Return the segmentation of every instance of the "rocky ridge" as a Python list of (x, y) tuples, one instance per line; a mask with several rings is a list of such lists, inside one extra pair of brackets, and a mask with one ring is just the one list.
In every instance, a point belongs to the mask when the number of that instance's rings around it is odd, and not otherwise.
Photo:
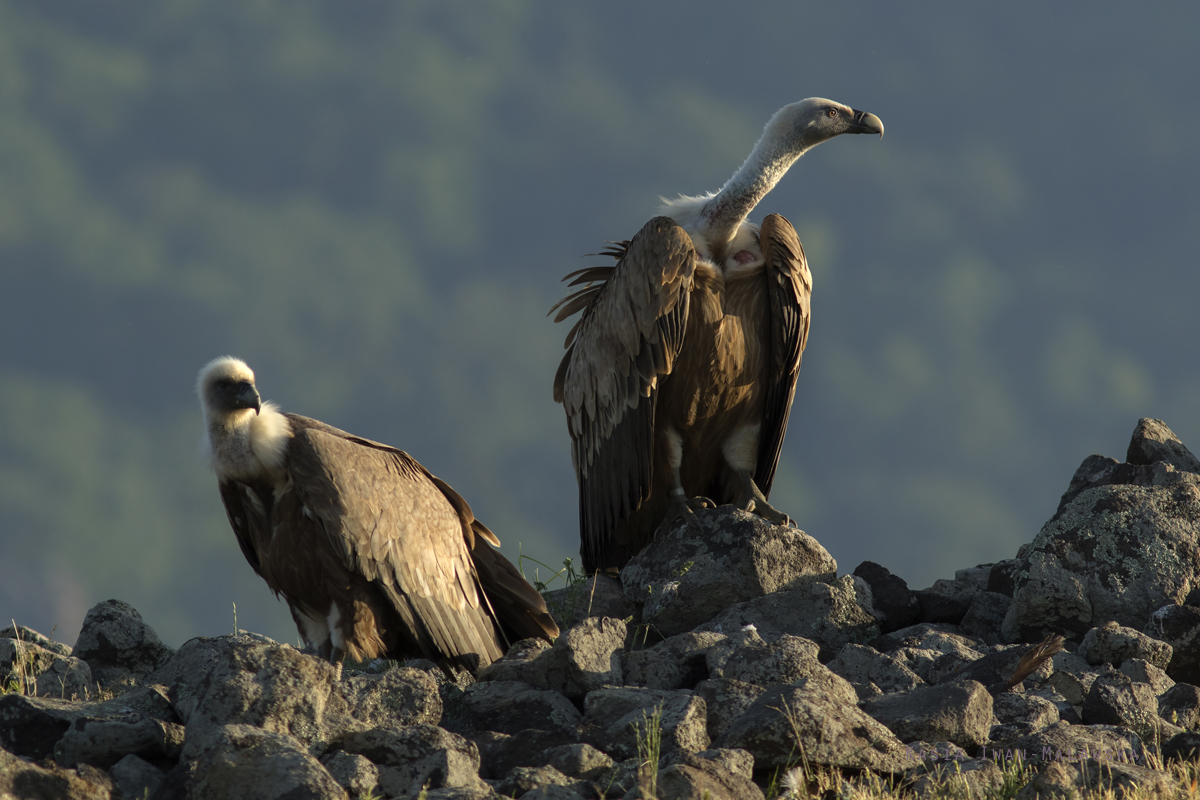
[[(112, 599), (89, 610), (74, 650), (22, 627), (0, 630), (0, 797), (103, 798), (436, 798), (763, 798), (767, 786), (804, 796), (805, 776), (832, 771), (885, 774), (915, 796), (946, 796), (946, 766), (955, 770), (954, 796), (981, 797), (999, 788), (1008, 759), (1019, 753), (1039, 770), (1018, 797), (1056, 796), (1093, 788), (1173, 797), (1163, 760), (1200, 761), (1200, 463), (1159, 420), (1140, 421), (1124, 462), (1092, 455), (1078, 469), (1052, 520), (1009, 561), (969, 568), (916, 593), (880, 565), (865, 562), (847, 576), (813, 537), (729, 507), (699, 512), (699, 530), (681, 525), (663, 534), (616, 578), (594, 577), (547, 595), (563, 633), (554, 643), (526, 639), (477, 676), (450, 679), (430, 662), (378, 663), (344, 671), (288, 646), (248, 633), (187, 641), (176, 651), (165, 646), (131, 606)], [(1005, 685), (1034, 642), (1054, 633), (1066, 637), (1065, 647), (1009, 690)]]

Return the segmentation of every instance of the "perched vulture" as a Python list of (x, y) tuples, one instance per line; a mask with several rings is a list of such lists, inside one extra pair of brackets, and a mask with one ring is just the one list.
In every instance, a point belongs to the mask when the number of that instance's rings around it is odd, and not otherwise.
[(473, 672), (502, 656), (510, 642), (526, 638), (552, 638), (559, 632), (542, 598), (492, 545), (500, 543), (457, 493), (404, 452), (261, 402), (251, 369), (240, 359), (222, 356), (206, 365), (197, 378), (208, 447), (228, 516), (245, 558), (275, 594), (284, 596), (306, 646), (330, 661), (422, 657)]
[(578, 270), (563, 278), (585, 286), (556, 305), (556, 322), (583, 311), (564, 343), (567, 349), (554, 380), (554, 398), (565, 407), (579, 489), (581, 551), (586, 571), (618, 569), (650, 540), (661, 523), (682, 517), (694, 523), (694, 508), (731, 502), (782, 525), (790, 520), (767, 502), (779, 457), (809, 326), (811, 278), (802, 247), (790, 222), (772, 213), (759, 226), (746, 222), (749, 213), (805, 151), (841, 133), (884, 133), (880, 118), (826, 99), (811, 98), (783, 107), (772, 117), (746, 162), (717, 193), (665, 201), (659, 213), (632, 238), (603, 252), (617, 263)]

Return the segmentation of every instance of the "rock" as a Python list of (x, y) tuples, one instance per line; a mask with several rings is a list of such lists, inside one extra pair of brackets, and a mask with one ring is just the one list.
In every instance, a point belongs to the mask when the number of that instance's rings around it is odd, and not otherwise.
[(613, 758), (586, 743), (570, 744), (547, 749), (544, 754), (548, 765), (556, 769), (564, 775), (573, 778), (596, 781), (609, 772), (614, 764)]
[(1067, 760), (1085, 758), (1094, 753), (1103, 753), (1108, 758), (1123, 758), (1141, 763), (1144, 757), (1141, 738), (1128, 729), (1106, 725), (1093, 725), (1071, 724), (1066, 721), (1061, 721), (1038, 732), (1009, 739), (998, 740), (988, 745), (985, 752), (1010, 751), (1020, 754), (1022, 760), (1027, 762), (1031, 759), (1054, 760)]
[(1161, 718), (1170, 723), (1186, 730), (1194, 730), (1200, 726), (1200, 687), (1185, 683), (1178, 683), (1160, 695), (1158, 705), (1158, 713)]
[(818, 581), (832, 581), (836, 578), (837, 564), (816, 540), (795, 528), (776, 526), (753, 514), (728, 506), (696, 512), (703, 534), (681, 523), (661, 533), (620, 571), (626, 596), (642, 604), (642, 622), (651, 624), (666, 637), (691, 630), (735, 604), (787, 590), (795, 590)]
[(104, 687), (114, 683), (143, 679), (169, 657), (173, 651), (163, 643), (132, 606), (119, 600), (107, 600), (92, 607), (87, 613), (73, 652), (73, 656), (88, 662), (94, 679)]
[[(1060, 713), (1056, 705), (1049, 700), (1036, 695), (1011, 692), (1006, 692), (993, 697), (993, 713), (999, 725), (992, 728), (988, 738), (996, 740), (1028, 735), (1045, 729), (1060, 721)], [(1003, 726), (1003, 731), (997, 731), (997, 727)]]
[(579, 744), (579, 735), (578, 731), (525, 729), (511, 735), (488, 731), (472, 734), (469, 738), (476, 743), (480, 754), (480, 777), (493, 780), (501, 779), (516, 767), (537, 767), (547, 763), (547, 751), (566, 746), (575, 746)]
[(1131, 628), (1121, 626), (1114, 622), (1109, 622), (1101, 627), (1093, 628), (1084, 636), (1077, 654), (1092, 664), (1107, 663), (1117, 667), (1129, 659), (1143, 659), (1160, 668), (1166, 668), (1171, 659), (1173, 649), (1170, 645)]
[(13, 694), (0, 695), (0, 747), (15, 755), (38, 760), (46, 759), (52, 755), (54, 746), (73, 722), (87, 713), (87, 706), (67, 701)]
[(334, 779), (347, 793), (352, 798), (361, 798), (374, 791), (379, 782), (379, 772), (377, 767), (368, 759), (363, 756), (342, 751), (336, 751), (320, 759), (323, 765)]
[(869, 600), (870, 589), (850, 576), (843, 576), (831, 584), (816, 583), (797, 589), (781, 591), (735, 605), (701, 626), (696, 630), (732, 633), (752, 624), (763, 639), (776, 639), (784, 633), (812, 640), (821, 647), (821, 660), (829, 660), (847, 643), (867, 643), (878, 636), (878, 629)]
[(973, 584), (939, 579), (928, 589), (915, 591), (915, 595), (920, 607), (918, 621), (928, 623), (946, 623), (957, 625), (963, 620), (974, 598), (980, 591), (979, 587)]
[(453, 788), (481, 789), (484, 785), (479, 777), (480, 760), (477, 746), (462, 737), (432, 725), (418, 724), (396, 729), (379, 728), (349, 733), (340, 739), (335, 746), (345, 752), (364, 756), (379, 768), (381, 792), (388, 796), (413, 796), (424, 786), (434, 789), (446, 787)]
[(712, 677), (732, 679), (764, 686), (792, 683), (803, 678), (829, 671), (818, 661), (819, 646), (810, 640), (786, 634), (767, 644), (753, 629), (746, 629), (726, 639), (709, 650), (707, 655), (708, 671)]
[(798, 752), (803, 752), (809, 764), (850, 769), (871, 769), (882, 772), (897, 772), (904, 768), (909, 758), (908, 750), (887, 728), (860, 710), (852, 698), (848, 701), (841, 697), (830, 681), (815, 677), (803, 680), (796, 685), (769, 689), (750, 705), (747, 710), (729, 725), (716, 743), (716, 747), (743, 749), (751, 753), (759, 769), (789, 768)]
[(677, 750), (699, 752), (709, 747), (705, 701), (700, 696), (686, 690), (666, 691), (636, 688), (610, 688), (590, 692), (585, 699), (584, 738), (600, 750), (617, 759), (638, 757), (637, 740), (654, 722), (655, 713), (660, 708), (661, 754), (666, 755)]
[(72, 656), (72, 648), (64, 643), (54, 641), (50, 638), (30, 628), (19, 625), (11, 625), (0, 630), (0, 639), (14, 639), (37, 646), (60, 656), (68, 657)]
[(564, 730), (573, 731), (583, 718), (580, 712), (565, 696), (556, 691), (537, 689), (518, 681), (477, 682), (465, 690), (463, 700), (476, 730), (487, 730), (511, 734), (527, 729)]
[(563, 631), (567, 630), (585, 619), (592, 617), (606, 617), (629, 621), (635, 624), (640, 621), (639, 606), (625, 595), (621, 580), (615, 577), (598, 572), (565, 588), (545, 592), (544, 596), (550, 613)]
[(153, 797), (165, 781), (164, 773), (158, 768), (136, 755), (130, 754), (123, 757), (109, 769), (109, 775), (125, 798), (144, 798)]
[(0, 690), (13, 686), (19, 693), (47, 697), (57, 697), (61, 699), (86, 699), (96, 689), (89, 665), (82, 660), (22, 639), (0, 637)]
[[(477, 681), (504, 681), (521, 680), (534, 686), (547, 683), (543, 673), (545, 663), (534, 666), (540, 656), (551, 648), (551, 643), (543, 639), (525, 639), (514, 643), (503, 657), (493, 662), (478, 672)], [(540, 677), (533, 679), (534, 673), (538, 673)]]
[(1175, 683), (1164, 670), (1140, 658), (1131, 658), (1122, 664), (1118, 671), (1129, 676), (1133, 681), (1148, 684), (1155, 695), (1160, 695), (1169, 690)]
[(581, 796), (587, 797), (571, 786), (544, 785), (530, 790), (520, 796), (520, 800), (580, 800)]
[(573, 700), (580, 700), (589, 692), (604, 686), (619, 686), (624, 682), (621, 658), (627, 631), (625, 623), (616, 619), (595, 617), (587, 619), (565, 632), (548, 649), (535, 651), (531, 648), (501, 659), (498, 667), (485, 669), (478, 674), (480, 681), (519, 680), (537, 688), (554, 690)]
[(1165, 668), (1168, 675), (1176, 681), (1200, 685), (1200, 607), (1170, 604), (1163, 607), (1154, 612), (1144, 630), (1148, 634), (1156, 639), (1167, 642), (1173, 649), (1171, 660)]
[(295, 798), (340, 800), (346, 798), (346, 793), (319, 761), (308, 752), (304, 745), (291, 736), (246, 725), (229, 725), (220, 729), (207, 738), (205, 750), (199, 754), (192, 767), (192, 778), (187, 787), (187, 797), (208, 800), (220, 800), (251, 797), (264, 800), (289, 800)]
[(1112, 621), (1127, 626), (1139, 626), (1151, 613), (1165, 604), (1181, 602), (1200, 577), (1200, 475), (1176, 470), (1172, 465), (1159, 461), (1150, 466), (1102, 464), (1094, 457), (1083, 463), (1056, 514), (1048, 521), (1032, 543), (1020, 552), (1014, 600), (1002, 628), (1008, 641), (1036, 641), (1053, 632), (1075, 639), (1096, 625)]
[(1089, 758), (1078, 763), (1051, 762), (1017, 793), (1017, 800), (1037, 800), (1041, 798), (1065, 798), (1087, 796), (1154, 798), (1165, 800), (1177, 797), (1176, 784), (1165, 772), (1115, 760)]
[(902, 692), (924, 685), (924, 681), (900, 659), (892, 654), (883, 654), (868, 646), (857, 644), (847, 644), (838, 652), (837, 656), (826, 665), (830, 670), (853, 684), (867, 684), (875, 687), (881, 693)]
[(1165, 423), (1160, 420), (1149, 418), (1141, 418), (1136, 427), (1127, 450), (1126, 462), (1133, 465), (1150, 465), (1156, 462), (1165, 462), (1184, 472), (1200, 473), (1200, 462), (1176, 436)]
[(709, 800), (763, 800), (763, 791), (750, 779), (754, 760), (746, 751), (710, 751), (699, 753), (681, 753), (672, 758), (673, 762), (658, 772), (656, 800), (690, 800), (694, 798), (705, 798)]
[(443, 707), (435, 679), (426, 671), (409, 667), (393, 667), (381, 673), (343, 675), (342, 680), (334, 684), (333, 690), (335, 706), (357, 720), (371, 726), (394, 727), (415, 724), (437, 724), (442, 716)]
[(697, 683), (709, 677), (706, 655), (710, 648), (726, 639), (724, 634), (713, 632), (687, 632), (670, 637), (648, 649), (625, 652), (622, 657), (625, 684), (665, 690), (694, 688)]
[(1004, 780), (1003, 771), (991, 760), (983, 757), (949, 761), (925, 761), (920, 766), (907, 770), (905, 776), (915, 797), (959, 797), (977, 800), (999, 796)]
[(541, 766), (539, 767), (516, 767), (502, 780), (497, 783), (495, 789), (501, 795), (511, 797), (524, 797), (526, 793), (538, 788), (553, 786), (566, 788), (572, 786), (575, 782), (551, 766)]
[(854, 570), (852, 574), (863, 579), (871, 589), (874, 610), (882, 632), (887, 633), (910, 625), (916, 621), (921, 607), (915, 595), (908, 587), (905, 581), (875, 562), (864, 561)]
[(184, 739), (184, 726), (135, 714), (127, 714), (116, 717), (100, 717), (82, 716), (73, 720), (54, 746), (53, 753), (55, 761), (62, 766), (73, 767), (83, 763), (107, 769), (127, 755), (137, 755), (143, 758), (175, 762), (179, 759)]
[[(196, 747), (201, 746), (207, 734), (230, 724), (252, 725), (268, 731), (289, 734), (317, 753), (345, 732), (370, 728), (375, 720), (397, 725), (426, 724), (441, 717), (441, 705), (435, 682), (426, 673), (411, 668), (393, 675), (365, 676), (343, 685), (338, 680), (337, 668), (321, 659), (303, 654), (290, 646), (253, 643), (226, 650), (216, 661), (189, 698), (199, 697), (175, 708), (186, 716), (187, 731), (184, 758), (193, 758)], [(361, 713), (351, 702), (363, 702)]]
[(747, 710), (766, 690), (758, 685), (730, 679), (710, 679), (698, 683), (694, 691), (706, 701), (707, 729), (710, 739), (714, 741), (725, 731), (729, 724)]
[(994, 721), (991, 696), (983, 685), (973, 680), (935, 686), (921, 687), (904, 692), (865, 699), (860, 705), (863, 711), (889, 728), (902, 741), (949, 741), (966, 748), (976, 748), (989, 740), (989, 734)]
[(1178, 728), (1164, 721), (1158, 714), (1158, 700), (1152, 688), (1148, 684), (1134, 682), (1126, 675), (1118, 672), (1099, 677), (1093, 683), (1082, 705), (1082, 721), (1088, 725), (1109, 725), (1125, 727), (1135, 732), (1144, 739), (1153, 739), (1157, 735), (1166, 738), (1178, 732)]
[(50, 800), (110, 800), (116, 796), (113, 780), (103, 772), (85, 764), (75, 771), (55, 766), (43, 767), (0, 749), (0, 798), (32, 798)]
[(966, 635), (979, 639), (990, 645), (999, 644), (1002, 640), (1002, 625), (1012, 603), (1011, 596), (995, 592), (983, 591), (976, 594), (960, 624), (963, 631)]
[(215, 637), (198, 637), (187, 641), (145, 678), (144, 683), (165, 685), (172, 705), (180, 720), (186, 724), (202, 695), (208, 688), (207, 681), (210, 673), (218, 662), (234, 651), (264, 643), (259, 637), (244, 634)]
[(1001, 594), (1011, 598), (1014, 592), (1016, 575), (1018, 568), (1018, 560), (1014, 558), (1003, 560), (992, 565), (988, 575), (988, 580), (984, 590)]
[(1051, 660), (1053, 671), (1048, 680), (1048, 684), (1062, 694), (1072, 705), (1081, 706), (1098, 674), (1090, 666), (1086, 660), (1073, 653), (1062, 652), (1053, 656)]
[(1162, 758), (1166, 761), (1173, 761), (1193, 762), (1200, 757), (1200, 731), (1190, 731), (1175, 735), (1162, 745)]

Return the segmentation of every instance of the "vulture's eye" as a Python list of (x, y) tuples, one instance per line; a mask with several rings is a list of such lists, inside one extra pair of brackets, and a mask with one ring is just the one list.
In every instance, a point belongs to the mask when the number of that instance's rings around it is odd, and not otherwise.
[(833, 108), (828, 109), (827, 114), (830, 118), (838, 117), (838, 110)]

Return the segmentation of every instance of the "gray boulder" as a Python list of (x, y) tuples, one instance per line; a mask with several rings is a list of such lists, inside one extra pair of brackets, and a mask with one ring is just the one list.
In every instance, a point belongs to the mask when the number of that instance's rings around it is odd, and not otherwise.
[(88, 662), (94, 680), (105, 686), (116, 683), (131, 682), (144, 678), (174, 652), (164, 644), (136, 610), (127, 603), (117, 600), (107, 600), (92, 607), (87, 613), (73, 652), (73, 656)]
[(28, 627), (19, 625), (10, 625), (0, 630), (0, 639), (15, 639), (32, 644), (61, 656), (72, 656), (72, 648), (64, 643), (58, 642)]
[(793, 685), (768, 689), (728, 726), (716, 743), (716, 747), (743, 749), (751, 753), (758, 769), (789, 768), (794, 762), (796, 753), (803, 752), (809, 764), (849, 769), (871, 769), (882, 772), (898, 772), (906, 766), (910, 758), (908, 750), (892, 732), (857, 707), (853, 692), (848, 699), (839, 687), (845, 684), (815, 676)]
[(710, 738), (713, 742), (720, 737), (732, 722), (743, 714), (766, 690), (763, 686), (730, 679), (708, 679), (697, 684), (694, 691), (706, 701), (707, 729)]
[(871, 590), (875, 615), (882, 631), (886, 633), (911, 625), (916, 621), (920, 611), (920, 603), (905, 581), (875, 562), (864, 561), (851, 573), (856, 577), (863, 579)]
[(479, 681), (513, 680), (522, 681), (537, 688), (554, 690), (573, 700), (580, 700), (589, 692), (604, 686), (618, 686), (623, 684), (622, 656), (627, 630), (623, 620), (593, 616), (564, 632), (550, 647), (532, 646), (519, 649), (515, 646), (504, 658), (479, 673)]
[(710, 649), (707, 655), (708, 670), (711, 677), (732, 679), (764, 686), (793, 683), (798, 680), (829, 671), (818, 660), (819, 648), (816, 643), (798, 636), (784, 635), (768, 643), (763, 640), (752, 627), (741, 631)]
[(1118, 671), (1128, 676), (1135, 682), (1141, 682), (1149, 685), (1154, 694), (1160, 695), (1167, 691), (1175, 685), (1175, 681), (1170, 678), (1164, 670), (1141, 658), (1132, 658), (1121, 664)]
[(101, 770), (83, 764), (77, 769), (67, 769), (53, 765), (45, 767), (32, 763), (0, 748), (0, 798), (31, 798), (51, 800), (110, 800), (121, 796), (116, 792), (113, 780)]
[(1144, 630), (1148, 634), (1171, 645), (1173, 651), (1170, 663), (1165, 668), (1169, 676), (1177, 681), (1200, 684), (1200, 606), (1169, 604), (1154, 612)]
[(710, 742), (707, 732), (706, 706), (702, 698), (689, 690), (666, 691), (627, 687), (595, 690), (585, 697), (584, 738), (591, 744), (616, 759), (638, 757), (637, 741), (655, 722), (655, 714), (659, 715), (657, 724), (661, 732), (661, 753), (666, 755), (676, 751), (697, 752), (707, 749)]
[(1177, 785), (1166, 772), (1140, 765), (1112, 759), (1083, 758), (1076, 763), (1057, 761), (1050, 762), (1024, 787), (1016, 795), (1017, 800), (1037, 800), (1041, 798), (1102, 797), (1173, 798), (1177, 796)]
[(133, 753), (123, 757), (109, 769), (109, 775), (123, 796), (127, 798), (136, 798), (153, 797), (164, 783), (165, 774), (159, 769)]
[(378, 728), (345, 734), (334, 746), (344, 752), (363, 756), (376, 765), (379, 773), (379, 788), (385, 796), (413, 796), (427, 785), (430, 789), (449, 788), (480, 790), (485, 786), (479, 777), (480, 759), (476, 744), (434, 725), (418, 724), (397, 728)]
[(874, 686), (876, 691), (868, 694), (901, 692), (916, 688), (926, 683), (899, 658), (892, 653), (884, 654), (866, 645), (854, 644), (846, 644), (826, 666), (833, 672), (855, 685)]
[(1195, 730), (1200, 727), (1200, 687), (1185, 683), (1177, 683), (1159, 696), (1158, 715), (1168, 722), (1187, 730)]
[(1113, 621), (1102, 626), (1090, 629), (1083, 638), (1077, 653), (1091, 664), (1107, 663), (1118, 667), (1129, 659), (1142, 659), (1159, 668), (1166, 668), (1171, 659), (1173, 649), (1170, 644), (1153, 638), (1132, 628), (1122, 626)]
[(179, 759), (184, 739), (184, 726), (132, 713), (114, 717), (99, 717), (83, 716), (73, 720), (53, 748), (54, 761), (63, 766), (71, 767), (84, 763), (107, 769), (127, 755), (137, 755), (143, 758), (174, 762)]
[(614, 762), (608, 755), (585, 743), (570, 744), (547, 749), (544, 754), (547, 764), (568, 777), (593, 781), (597, 781), (612, 769)]
[(207, 739), (205, 748), (189, 766), (190, 772), (186, 796), (190, 800), (237, 800), (250, 797), (263, 800), (289, 800), (300, 797), (313, 800), (342, 800), (347, 794), (321, 763), (308, 752), (304, 745), (291, 736), (247, 725), (228, 725), (216, 731)]
[[(1140, 626), (1152, 612), (1168, 603), (1181, 603), (1200, 578), (1200, 474), (1180, 469), (1175, 462), (1158, 460), (1150, 464), (1122, 464), (1093, 455), (1080, 466), (1057, 511), (1031, 544), (1023, 546), (1018, 556), (1013, 604), (1004, 621), (1003, 632), (1008, 641), (1033, 641), (1055, 632), (1074, 639), (1093, 627), (1113, 620), (1124, 626)], [(1147, 444), (1157, 433), (1140, 423), (1130, 447), (1130, 453), (1155, 453), (1164, 458), (1162, 449)]]
[(1168, 738), (1182, 729), (1160, 718), (1158, 698), (1149, 684), (1135, 682), (1123, 673), (1117, 672), (1099, 677), (1094, 681), (1082, 706), (1082, 722), (1088, 725), (1112, 725), (1130, 729), (1144, 739)]
[(582, 719), (580, 712), (565, 696), (557, 691), (538, 689), (517, 681), (476, 682), (465, 689), (462, 702), (472, 720), (474, 729), (513, 734), (525, 729), (562, 730), (573, 731)]
[(621, 579), (598, 572), (567, 587), (543, 593), (548, 609), (563, 632), (589, 617), (605, 617), (636, 622), (640, 621), (639, 606), (625, 595)]
[(1151, 418), (1142, 418), (1135, 429), (1127, 451), (1126, 462), (1132, 465), (1151, 465), (1158, 461), (1169, 464), (1184, 472), (1200, 473), (1200, 461), (1176, 436), (1163, 421)]
[(625, 566), (620, 574), (626, 597), (643, 604), (641, 618), (666, 636), (689, 631), (735, 604), (785, 590), (794, 590), (818, 581), (832, 582), (836, 577), (836, 562), (814, 538), (797, 529), (773, 525), (760, 517), (729, 506), (698, 511), (697, 515), (703, 534), (680, 522), (661, 534)]
[(1004, 779), (1003, 771), (993, 760), (984, 758), (957, 758), (951, 761), (923, 761), (921, 765), (906, 771), (905, 778), (915, 797), (952, 797), (967, 800), (987, 800), (1001, 795)]
[(868, 643), (880, 634), (870, 601), (870, 590), (862, 580), (846, 575), (831, 583), (815, 583), (796, 589), (780, 591), (734, 605), (699, 627), (698, 631), (713, 631), (730, 634), (752, 625), (764, 639), (772, 640), (786, 633), (814, 641), (820, 646), (821, 660), (829, 660), (847, 643)]
[(627, 651), (622, 656), (625, 684), (665, 690), (694, 688), (697, 683), (709, 677), (707, 654), (712, 647), (724, 641), (727, 637), (723, 634), (712, 632), (687, 632), (670, 637), (648, 649)]
[(865, 699), (859, 704), (863, 711), (889, 728), (902, 741), (948, 741), (969, 749), (977, 748), (989, 740), (989, 734), (994, 723), (992, 697), (983, 685), (974, 681), (964, 681), (933, 686), (921, 687), (904, 692)]
[(17, 691), (26, 694), (64, 699), (85, 699), (96, 690), (89, 665), (82, 660), (24, 639), (0, 637), (0, 689), (15, 685)]
[(403, 726), (440, 720), (441, 704), (436, 685), (427, 673), (409, 668), (394, 675), (366, 676), (344, 685), (338, 681), (338, 669), (317, 657), (304, 655), (288, 645), (251, 644), (227, 650), (202, 678), (186, 704), (175, 703), (180, 716), (186, 715), (187, 733), (184, 756), (191, 759), (209, 734), (231, 724), (251, 725), (269, 731), (291, 735), (317, 753), (345, 732), (368, 729), (377, 722)]
[(379, 770), (370, 760), (363, 756), (338, 750), (322, 757), (321, 762), (333, 778), (347, 793), (352, 798), (359, 798), (367, 796), (376, 789), (379, 783)]
[(694, 798), (706, 798), (710, 800), (763, 800), (764, 793), (752, 780), (753, 758), (748, 752), (740, 750), (709, 750), (698, 753), (679, 753), (673, 758), (671, 763), (659, 771), (657, 777), (657, 800), (690, 800)]

